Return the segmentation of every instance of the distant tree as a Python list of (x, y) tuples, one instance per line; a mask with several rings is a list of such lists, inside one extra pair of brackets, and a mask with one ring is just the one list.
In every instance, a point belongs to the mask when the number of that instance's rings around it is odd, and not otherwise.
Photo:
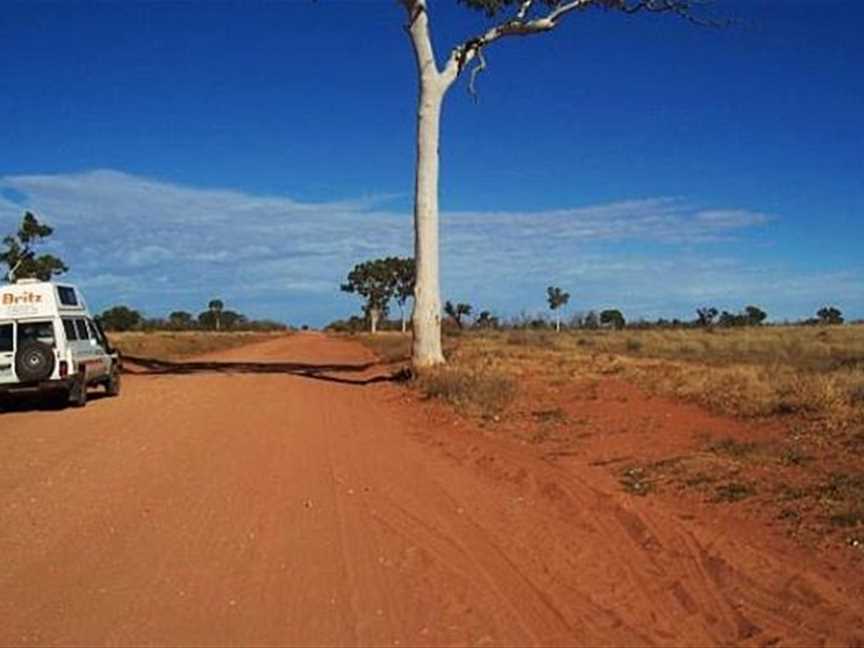
[(609, 309), (601, 312), (600, 315), (600, 324), (607, 325), (617, 330), (625, 328), (626, 321), (620, 310), (614, 309)]
[(699, 326), (706, 328), (710, 328), (715, 322), (719, 314), (718, 308), (710, 307), (704, 307), (697, 309), (697, 321)]
[(747, 325), (754, 326), (761, 325), (767, 317), (767, 313), (758, 307), (750, 305), (745, 308), (744, 315)]
[(214, 312), (209, 310), (205, 310), (198, 314), (197, 319), (198, 328), (206, 330), (216, 330), (216, 318)]
[(234, 330), (242, 327), (247, 323), (247, 319), (245, 315), (236, 312), (232, 310), (223, 310), (220, 315), (220, 321), (225, 330)]
[(555, 287), (551, 286), (547, 288), (547, 300), (549, 304), (549, 308), (556, 314), (556, 331), (560, 333), (560, 322), (561, 324), (559, 308), (565, 306), (569, 300), (570, 294), (566, 292), (562, 291), (560, 287)]
[(833, 306), (827, 306), (817, 310), (817, 316), (820, 323), (826, 325), (836, 325), (843, 324), (844, 318), (841, 311), (837, 308)]
[(600, 320), (597, 313), (592, 310), (587, 312), (583, 319), (582, 327), (590, 330), (599, 328), (600, 324)]
[(741, 315), (737, 315), (723, 309), (718, 319), (718, 324), (723, 327), (729, 327), (740, 326), (744, 324), (744, 319)]
[(493, 329), (498, 328), (499, 322), (498, 318), (492, 315), (490, 311), (486, 310), (480, 312), (474, 323), (473, 327), (480, 329)]
[(756, 326), (761, 325), (767, 317), (766, 312), (755, 306), (747, 306), (742, 313), (733, 313), (723, 310), (718, 319), (718, 325), (722, 327), (733, 327)]
[(370, 327), (371, 333), (376, 333), (380, 319), (388, 313), (390, 301), (393, 297), (396, 290), (397, 282), (393, 261), (386, 259), (375, 259), (356, 265), (348, 274), (346, 282), (339, 287), (342, 291), (358, 294), (366, 300), (363, 309)]
[(217, 331), (221, 329), (221, 314), (224, 307), (224, 303), (219, 299), (212, 299), (208, 304), (208, 309), (213, 315), (213, 320), (215, 323), (215, 328)]
[(53, 233), (53, 228), (39, 222), (36, 216), (30, 211), (26, 211), (16, 234), (7, 236), (3, 240), (5, 249), (0, 255), (0, 260), (8, 266), (7, 279), (12, 281), (16, 278), (34, 278), (44, 281), (48, 281), (54, 276), (68, 271), (68, 267), (58, 258), (49, 254), (35, 256), (34, 248)]
[(178, 330), (187, 330), (194, 327), (195, 321), (191, 313), (184, 311), (174, 311), (169, 314), (168, 321), (168, 326), (173, 329)]
[(464, 303), (453, 304), (449, 299), (445, 304), (445, 313), (453, 319), (459, 329), (463, 328), (462, 318), (466, 316), (470, 316), (472, 309), (471, 305)]
[(395, 281), (394, 292), (394, 297), (399, 307), (401, 320), (401, 326), (402, 334), (406, 332), (405, 304), (409, 298), (413, 298), (416, 279), (416, 264), (414, 258), (403, 258), (393, 257), (386, 260), (392, 267), (394, 274)]
[(128, 331), (139, 327), (142, 323), (142, 315), (137, 311), (124, 306), (116, 306), (104, 311), (99, 318), (102, 325), (106, 330), (115, 331)]

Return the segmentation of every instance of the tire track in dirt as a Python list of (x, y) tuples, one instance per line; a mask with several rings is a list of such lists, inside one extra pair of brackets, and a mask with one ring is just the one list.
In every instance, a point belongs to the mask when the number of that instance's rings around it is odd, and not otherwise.
[[(861, 641), (861, 617), (853, 600), (846, 595), (832, 581), (783, 556), (772, 553), (772, 547), (759, 548), (762, 538), (733, 538), (734, 530), (703, 528), (677, 518), (674, 511), (665, 510), (651, 502), (626, 496), (608, 475), (580, 462), (567, 461), (566, 469), (525, 459), (525, 449), (496, 441), (491, 449), (487, 443), (484, 456), (471, 459), (472, 447), (462, 451), (463, 462), (486, 466), (484, 471), (497, 488), (508, 484), (525, 499), (545, 500), (544, 511), (555, 510), (557, 525), (546, 524), (551, 536), (578, 532), (580, 549), (562, 548), (548, 536), (539, 547), (533, 537), (523, 544), (534, 547), (535, 554), (578, 553), (580, 566), (567, 578), (570, 588), (600, 603), (603, 611), (617, 610), (635, 628), (652, 628), (651, 640), (660, 644), (701, 645), (708, 643), (818, 645), (824, 641), (851, 646)], [(784, 583), (792, 578), (806, 594), (797, 598)], [(461, 454), (451, 447), (445, 451), (452, 457)], [(512, 477), (530, 472), (531, 480)], [(495, 470), (488, 470), (489, 463), (497, 464)], [(592, 571), (586, 579), (585, 567)]]
[[(713, 525), (686, 519), (658, 502), (626, 496), (606, 473), (576, 460), (551, 465), (514, 444), (476, 434), (438, 429), (393, 385), (353, 386), (276, 373), (202, 373), (127, 377), (122, 398), (91, 401), (86, 409), (0, 415), (0, 556), (0, 645), (227, 645), (804, 645), (861, 643), (862, 620), (852, 599), (818, 570), (723, 521)], [(210, 360), (361, 365), (371, 358), (359, 346), (314, 335), (299, 335), (211, 356)]]

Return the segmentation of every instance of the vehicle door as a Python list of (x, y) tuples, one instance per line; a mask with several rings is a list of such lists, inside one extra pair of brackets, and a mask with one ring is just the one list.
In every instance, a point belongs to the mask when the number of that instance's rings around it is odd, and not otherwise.
[(105, 375), (104, 362), (96, 341), (92, 336), (85, 317), (75, 317), (71, 319), (75, 328), (76, 336), (76, 341), (69, 345), (73, 355), (73, 360), (79, 372), (84, 371), (87, 382), (91, 382)]
[(100, 377), (105, 377), (110, 374), (112, 361), (108, 347), (107, 341), (100, 328), (92, 319), (87, 318), (86, 322), (90, 336), (91, 345), (94, 352), (94, 359), (98, 359), (98, 363), (93, 362)]
[(7, 384), (19, 382), (15, 371), (15, 322), (0, 322), (0, 384)]

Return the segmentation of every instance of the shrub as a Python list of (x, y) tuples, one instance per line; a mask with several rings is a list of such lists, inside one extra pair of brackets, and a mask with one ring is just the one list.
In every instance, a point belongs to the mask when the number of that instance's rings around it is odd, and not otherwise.
[(501, 372), (489, 369), (467, 369), (452, 367), (444, 367), (427, 370), (419, 375), (417, 383), (420, 390), (427, 398), (437, 398), (457, 407), (477, 410), (486, 417), (501, 412), (514, 397), (516, 390), (516, 384), (514, 380)]

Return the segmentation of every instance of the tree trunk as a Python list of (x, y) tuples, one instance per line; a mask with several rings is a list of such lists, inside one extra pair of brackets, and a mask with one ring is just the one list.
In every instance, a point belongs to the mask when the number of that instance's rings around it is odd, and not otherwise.
[(560, 333), (560, 314), (556, 312), (556, 333)]
[(446, 86), (435, 71), (427, 68), (420, 73), (420, 91), (418, 112), (416, 180), (415, 189), (415, 256), (417, 271), (412, 319), (413, 327), (413, 348), (412, 359), (415, 367), (427, 367), (444, 363), (441, 341), (441, 309), (439, 279), (439, 222), (438, 199), (439, 169), (439, 131), (441, 107)]
[(380, 310), (376, 308), (370, 308), (369, 311), (370, 326), (370, 330), (371, 334), (377, 334), (377, 329), (378, 323), (380, 316)]
[(406, 320), (404, 309), (405, 308), (400, 306), (401, 324), (401, 330), (402, 334), (405, 334), (407, 329)]

